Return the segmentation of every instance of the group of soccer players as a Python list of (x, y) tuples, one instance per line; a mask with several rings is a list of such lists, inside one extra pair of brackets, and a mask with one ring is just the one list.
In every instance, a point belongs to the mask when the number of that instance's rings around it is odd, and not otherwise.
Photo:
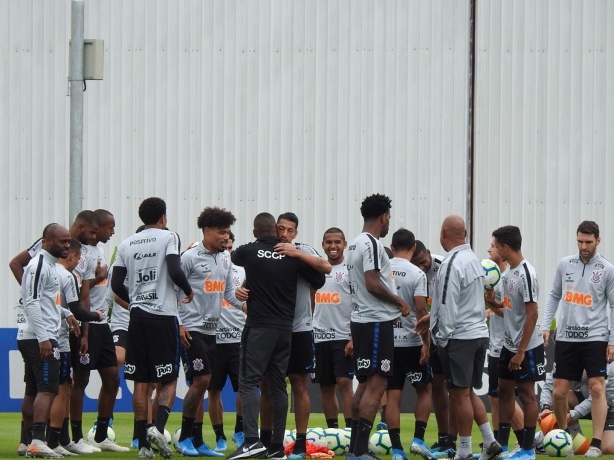
[[(599, 227), (593, 222), (583, 221), (577, 229), (578, 254), (560, 260), (540, 331), (537, 322), (538, 283), (534, 268), (522, 257), (520, 229), (510, 225), (494, 230), (489, 255), (501, 268), (502, 280), (493, 290), (484, 290), (482, 264), (466, 242), (466, 228), (461, 216), (448, 216), (443, 222), (439, 240), (448, 255), (436, 257), (409, 230), (399, 229), (391, 236), (391, 259), (379, 239), (389, 232), (391, 199), (377, 193), (362, 201), (363, 231), (348, 245), (344, 231), (334, 226), (323, 232), (324, 259), (309, 245), (293, 243), (298, 233), (298, 217), (289, 211), (276, 218), (264, 212), (254, 218), (254, 242), (235, 249), (231, 228), (236, 218), (226, 209), (205, 208), (196, 220), (204, 238), (181, 253), (179, 237), (167, 229), (166, 204), (160, 198), (148, 198), (138, 207), (143, 226), (119, 245), (111, 268), (101, 247), (113, 234), (115, 222), (108, 210), (82, 211), (69, 230), (55, 223), (46, 226), (41, 240), (11, 260), (10, 267), (22, 287), (18, 339), (25, 366), (25, 388), (20, 455), (55, 458), (98, 451), (129, 451), (107, 438), (122, 364), (125, 378), (134, 381), (134, 445), (140, 458), (153, 458), (153, 446), (165, 459), (174, 456), (163, 433), (175, 398), (180, 359), (190, 386), (183, 402), (181, 429), (173, 447), (184, 456), (224, 456), (227, 446), (220, 393), (228, 375), (237, 394), (237, 417), (233, 437), (239, 448), (227, 458), (286, 458), (283, 443), (287, 412), (286, 375), (290, 381), (295, 404), (296, 441), (289, 457), (294, 460), (308, 457), (306, 435), (310, 411), (309, 378), (320, 386), (323, 410), (328, 427), (339, 427), (337, 389), (341, 395), (345, 425), (352, 429), (348, 458), (372, 459), (367, 446), (375, 417), (384, 400), (393, 460), (407, 460), (400, 436), (400, 405), (406, 379), (416, 389), (415, 428), (409, 451), (428, 460), (447, 455), (459, 460), (472, 458), (471, 428), (475, 420), (483, 437), (481, 460), (500, 458), (533, 460), (536, 422), (552, 408), (561, 429), (569, 429), (568, 403), (571, 385), (585, 377), (592, 406), (593, 438), (585, 456), (596, 457), (614, 450), (614, 416), (609, 416), (605, 382), (607, 363), (614, 359), (613, 317), (607, 318), (607, 305), (614, 305), (613, 266), (597, 253)], [(84, 391), (92, 369), (98, 370), (102, 381), (94, 440), (84, 440), (81, 421)], [(559, 307), (551, 404), (538, 409), (534, 383), (545, 379), (544, 346), (550, 345), (549, 327)], [(482, 402), (472, 390), (481, 386), (486, 350), (494, 432)], [(203, 438), (203, 397), (206, 390), (216, 447), (210, 448)], [(432, 403), (435, 409), (439, 440), (429, 448), (424, 438)], [(520, 444), (514, 453), (507, 448), (512, 427)], [(154, 408), (150, 399), (155, 388)]]

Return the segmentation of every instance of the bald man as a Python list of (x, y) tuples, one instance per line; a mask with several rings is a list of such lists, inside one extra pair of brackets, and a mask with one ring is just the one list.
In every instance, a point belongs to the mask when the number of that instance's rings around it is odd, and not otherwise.
[(495, 439), (483, 403), (472, 390), (481, 388), (485, 357), (489, 342), (489, 335), (486, 322), (483, 280), (484, 274), (479, 260), (466, 242), (467, 232), (463, 218), (457, 215), (452, 215), (445, 218), (442, 224), (440, 236), (440, 244), (448, 253), (442, 263), (435, 279), (430, 323), (432, 338), (438, 349), (450, 394), (450, 405), (458, 427), (459, 446), (454, 460), (470, 460), (472, 456), (472, 444), (471, 435), (473, 419), (479, 425), (483, 438), (483, 449), (479, 460), (492, 460), (503, 450)]

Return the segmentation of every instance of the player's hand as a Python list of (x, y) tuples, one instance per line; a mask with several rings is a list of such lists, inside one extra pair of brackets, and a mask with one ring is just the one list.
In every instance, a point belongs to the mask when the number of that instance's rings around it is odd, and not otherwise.
[(402, 301), (401, 305), (399, 309), (403, 317), (405, 317), (409, 315), (411, 311), (411, 310), (409, 306), (405, 300), (402, 300)]
[(548, 331), (542, 331), (542, 336), (544, 343), (544, 348), (547, 348), (549, 345), (549, 340), (550, 332)]
[(193, 290), (189, 293), (191, 294), (186, 295), (182, 301), (183, 304), (187, 304), (191, 302), (194, 296), (194, 292)]
[(81, 336), (79, 351), (79, 355), (81, 356), (87, 354), (88, 350), (88, 336)]
[(96, 311), (96, 312), (99, 316), (99, 321), (103, 321), (104, 315), (103, 317), (103, 312), (99, 310)]
[(69, 331), (79, 338), (80, 335), (80, 326), (78, 322), (74, 317), (75, 316), (69, 316), (66, 320), (69, 326)]
[(495, 293), (494, 289), (490, 288), (492, 289), (485, 289), (484, 294), (485, 302), (490, 306), (495, 300)]
[(426, 364), (428, 362), (430, 355), (430, 344), (426, 343), (422, 345), (420, 359), (419, 364), (422, 365)]
[(277, 243), (274, 248), (275, 252), (291, 257), (296, 257), (301, 252), (294, 244), (290, 243)]
[(538, 415), (538, 420), (540, 423), (542, 419), (553, 413), (554, 412), (550, 409), (543, 409)]
[(41, 360), (44, 361), (50, 357), (52, 352), (52, 345), (49, 339), (45, 341), (39, 343), (39, 352)]
[(353, 352), (354, 350), (353, 345), (353, 341), (351, 338), (346, 345), (344, 349), (344, 353), (345, 355), (350, 357), (353, 356)]
[(508, 365), (508, 368), (511, 372), (520, 371), (521, 367), (521, 365), (524, 359), (525, 353), (521, 351), (518, 351), (511, 359)]
[(419, 335), (422, 335), (429, 331), (430, 323), (430, 313), (425, 315), (417, 321), (416, 325), (414, 328), (415, 333)]
[(248, 311), (247, 302), (244, 302), (242, 306), (241, 311), (246, 314), (248, 313)]
[(180, 327), (179, 325), (179, 333), (181, 345), (186, 349), (190, 349), (190, 342), (192, 339), (191, 335), (189, 333), (185, 327), (185, 326), (181, 325)]
[(240, 301), (246, 302), (248, 300), (249, 294), (249, 289), (246, 288), (242, 286), (235, 289), (235, 297)]
[(614, 346), (608, 345), (606, 352), (606, 356), (608, 363), (610, 363), (614, 361)]
[(98, 260), (97, 265), (95, 271), (95, 278), (97, 282), (97, 283), (107, 278), (108, 276), (108, 266), (106, 265), (102, 266), (100, 260)]

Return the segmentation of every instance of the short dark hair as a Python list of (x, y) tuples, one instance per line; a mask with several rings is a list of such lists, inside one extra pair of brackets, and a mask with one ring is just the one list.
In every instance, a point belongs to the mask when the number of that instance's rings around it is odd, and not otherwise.
[(236, 220), (235, 216), (230, 211), (217, 207), (206, 207), (198, 217), (197, 222), (198, 229), (209, 228), (227, 228), (234, 224)]
[(577, 233), (581, 233), (595, 236), (595, 238), (599, 238), (600, 232), (599, 227), (597, 223), (593, 221), (584, 221), (579, 224), (576, 234)]
[(270, 213), (264, 212), (258, 214), (254, 219), (253, 225), (254, 229), (254, 235), (256, 237), (277, 235), (277, 227), (275, 219)]
[(45, 238), (49, 238), (53, 236), (58, 227), (61, 227), (60, 224), (54, 223), (50, 223), (44, 227), (42, 237)]
[(153, 225), (157, 223), (162, 216), (166, 214), (166, 203), (161, 198), (155, 197), (151, 197), (144, 200), (140, 205), (138, 211), (139, 216), (142, 221), (145, 225)]
[(361, 214), (364, 219), (373, 219), (377, 218), (388, 211), (391, 207), (391, 199), (384, 195), (380, 194), (374, 194), (365, 198), (362, 203), (360, 208)]
[(296, 227), (297, 228), (298, 228), (299, 222), (297, 215), (291, 212), (287, 212), (280, 214), (277, 220), (278, 223), (280, 219), (281, 220), (286, 220), (295, 223)]
[(508, 225), (507, 226), (503, 226), (493, 231), (492, 236), (496, 239), (498, 243), (504, 245), (508, 245), (512, 250), (517, 251), (521, 250), (522, 242), (522, 238), (520, 230), (517, 226)]
[(329, 234), (338, 233), (342, 235), (343, 239), (344, 240), (345, 240), (345, 236), (344, 232), (340, 229), (336, 227), (331, 227), (324, 232), (323, 237), (323, 241), (324, 241), (327, 234)]
[(71, 253), (76, 253), (81, 250), (82, 246), (82, 245), (79, 240), (75, 238), (71, 238), (68, 252)]
[(88, 210), (83, 210), (76, 215), (75, 221), (80, 221), (88, 225), (100, 225), (100, 221), (98, 216), (94, 211)]
[(235, 240), (235, 236), (233, 232), (231, 230), (229, 233), (229, 240), (231, 240), (234, 244)]
[(92, 212), (94, 212), (94, 213), (97, 217), (100, 223), (102, 224), (103, 219), (104, 219), (110, 216), (111, 217), (113, 217), (113, 215), (110, 211), (103, 209), (98, 209)]
[(391, 245), (396, 250), (411, 250), (416, 243), (415, 237), (413, 233), (405, 228), (402, 228), (393, 233)]
[(416, 247), (414, 252), (414, 256), (417, 256), (426, 251), (427, 249), (423, 242), (419, 240), (417, 240), (415, 241)]

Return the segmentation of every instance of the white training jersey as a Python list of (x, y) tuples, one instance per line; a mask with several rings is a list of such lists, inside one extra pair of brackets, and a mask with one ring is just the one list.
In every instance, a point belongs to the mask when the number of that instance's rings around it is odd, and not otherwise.
[[(489, 309), (488, 313), (489, 331), (489, 355), (495, 357), (499, 357), (503, 346), (505, 331), (505, 325), (504, 318), (496, 314), (491, 310)], [(495, 292), (495, 301), (499, 302), (503, 302), (504, 298), (503, 289), (503, 283), (499, 282), (493, 289)], [(506, 272), (502, 271), (502, 276)]]
[(380, 241), (367, 232), (363, 232), (354, 239), (348, 248), (347, 264), (350, 287), (354, 308), (351, 317), (352, 322), (362, 323), (391, 321), (401, 317), (400, 309), (394, 304), (380, 299), (368, 292), (366, 285), (365, 272), (373, 270), (379, 271), (382, 283), (396, 296), (396, 286), (392, 276), (390, 262), (383, 246)]
[[(299, 275), (297, 279), (297, 290), (295, 312), (292, 328), (292, 332), (300, 332), (313, 331), (312, 307), (311, 286), (308, 281)], [(312, 247), (303, 243), (294, 243), (296, 248), (310, 255), (319, 256), (318, 252)]]
[(347, 268), (345, 258), (342, 263), (332, 266), (331, 272), (325, 275), (325, 285), (317, 291), (315, 295), (315, 306), (313, 318), (314, 339), (315, 343), (337, 340), (350, 340), (351, 336), (350, 327), (350, 319), (353, 308), (349, 285)]
[(439, 255), (431, 254), (431, 265), (430, 269), (426, 273), (428, 293), (429, 300), (427, 304), (432, 305), (432, 299), (434, 287), (434, 282), (440, 267), (445, 257)]
[(585, 341), (608, 341), (610, 345), (614, 345), (614, 335), (608, 332), (614, 330), (614, 315), (610, 314), (609, 323), (607, 318), (608, 310), (614, 307), (614, 266), (601, 255), (597, 254), (585, 265), (578, 255), (563, 258), (558, 264), (554, 278), (552, 289), (549, 295), (541, 329), (548, 330), (558, 308), (557, 330), (556, 341), (576, 342)]
[[(129, 310), (123, 307), (116, 302), (115, 301), (115, 294), (112, 289), (110, 283), (107, 284), (107, 302), (113, 305), (110, 320), (110, 327), (112, 331), (121, 330), (127, 331), (128, 329), (130, 317)], [(112, 275), (113, 267), (110, 267), (108, 276), (108, 280), (112, 279)], [(124, 281), (124, 285), (128, 286), (128, 275)]]
[(173, 254), (178, 255), (179, 247), (179, 237), (173, 232), (156, 228), (146, 228), (146, 229), (129, 237), (120, 244), (117, 251), (114, 266), (125, 267), (128, 275), (128, 289), (130, 300), (130, 308), (139, 308), (151, 314), (165, 316), (178, 316), (177, 299), (174, 288), (174, 284), (169, 275), (165, 256)]
[[(111, 304), (108, 300), (108, 290), (110, 283), (110, 278), (107, 277), (95, 285), (90, 287), (89, 298), (90, 296), (90, 311), (100, 311), (102, 314), (102, 321), (93, 321), (94, 324), (103, 324), (107, 323), (107, 317), (109, 308)], [(104, 252), (103, 244), (99, 242), (97, 246), (86, 246), (96, 261), (96, 266), (99, 262), (102, 267), (108, 266), (108, 260)]]
[(396, 294), (403, 298), (409, 305), (411, 310), (409, 315), (401, 318), (401, 320), (394, 325), (394, 347), (410, 347), (423, 345), (422, 337), (414, 332), (414, 329), (417, 321), (415, 303), (415, 297), (423, 297), (426, 299), (428, 292), (426, 274), (419, 268), (406, 259), (402, 258), (394, 257), (390, 262), (397, 290)]
[(97, 252), (92, 252), (92, 246), (82, 244), (81, 249), (81, 256), (79, 261), (73, 272), (77, 278), (80, 286), (86, 280), (90, 280), (95, 278), (95, 274), (98, 258)]
[(228, 251), (212, 253), (204, 247), (203, 242), (201, 241), (185, 251), (181, 257), (181, 265), (188, 281), (194, 292), (193, 300), (187, 304), (180, 303), (186, 296), (180, 289), (178, 293), (179, 307), (179, 322), (188, 330), (202, 333), (208, 335), (216, 335), (219, 320), (222, 306), (222, 300), (226, 300), (232, 305), (240, 309), (243, 304), (235, 298), (232, 274), (232, 263)]
[[(223, 299), (220, 318), (216, 332), (216, 343), (221, 344), (240, 343), (243, 329), (245, 325), (246, 315), (242, 310), (236, 308), (227, 301)], [(232, 264), (232, 285), (235, 290), (242, 285), (245, 280), (245, 268)]]
[(52, 339), (57, 340), (61, 321), (61, 311), (56, 304), (56, 300), (60, 293), (60, 285), (56, 268), (57, 259), (41, 248), (37, 256), (31, 259), (25, 269), (22, 280), (21, 291), (24, 313), (24, 321), (19, 324), (17, 338), (19, 340), (37, 339), (39, 343)]
[[(508, 268), (502, 277), (501, 281), (503, 284), (505, 310), (504, 315), (505, 326), (504, 347), (512, 352), (517, 352), (522, 336), (527, 316), (525, 303), (538, 301), (539, 289), (535, 270), (525, 259), (515, 268)], [(538, 323), (536, 325), (533, 334), (527, 346), (527, 350), (532, 349), (543, 343)]]
[(68, 317), (73, 315), (68, 308), (68, 304), (74, 302), (79, 302), (79, 289), (76, 277), (62, 265), (56, 262), (56, 270), (60, 287), (60, 294), (56, 299), (56, 306), (63, 310), (61, 326), (58, 335), (58, 345), (61, 352), (70, 352), (69, 335), (69, 328), (67, 322), (64, 320)]

